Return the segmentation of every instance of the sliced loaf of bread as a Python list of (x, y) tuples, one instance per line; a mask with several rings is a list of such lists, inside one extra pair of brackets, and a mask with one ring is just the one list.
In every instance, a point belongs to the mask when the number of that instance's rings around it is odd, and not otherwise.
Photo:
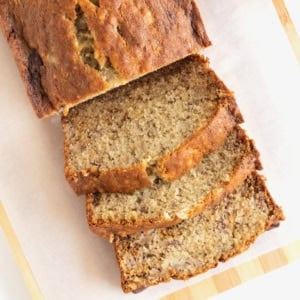
[(198, 55), (194, 55), (103, 95), (95, 99), (72, 108), (67, 116), (62, 118), (65, 146), (65, 168), (66, 178), (77, 194), (84, 194), (94, 192), (118, 192), (129, 193), (150, 185), (158, 178), (171, 182), (179, 178), (200, 162), (204, 155), (218, 148), (235, 125), (241, 122), (242, 118), (232, 94), (209, 66), (207, 59)]
[(249, 174), (255, 169), (261, 167), (258, 158), (258, 154), (254, 146), (252, 141), (248, 139), (244, 131), (240, 127), (236, 127), (229, 135), (222, 146), (213, 152), (207, 155), (200, 164), (178, 180), (171, 183), (166, 183), (158, 179), (151, 187), (136, 191), (132, 194), (110, 193), (96, 193), (87, 195), (87, 211), (88, 221), (91, 229), (101, 236), (108, 237), (114, 234), (124, 235), (149, 229), (154, 228), (170, 226), (192, 217), (198, 214), (207, 206), (220, 200), (242, 183)]
[(116, 237), (114, 244), (117, 258), (120, 266), (122, 287), (125, 292), (129, 292), (174, 279), (187, 279), (215, 267), (221, 261), (225, 261), (231, 257), (244, 251), (254, 242), (258, 235), (278, 224), (284, 217), (282, 210), (275, 204), (266, 188), (264, 181), (257, 174), (253, 174), (234, 192), (229, 195), (217, 205), (209, 207), (196, 217), (169, 228), (158, 229), (143, 233), (139, 233), (125, 237)]

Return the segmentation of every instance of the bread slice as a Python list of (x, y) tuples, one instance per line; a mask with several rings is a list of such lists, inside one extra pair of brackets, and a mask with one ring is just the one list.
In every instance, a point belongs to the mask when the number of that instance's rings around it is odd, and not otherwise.
[(115, 193), (113, 194), (103, 193), (88, 194), (87, 199), (87, 210), (88, 222), (92, 230), (101, 236), (108, 237), (113, 234), (124, 235), (153, 228), (170, 226), (192, 217), (198, 214), (208, 206), (219, 201), (241, 184), (250, 173), (256, 168), (261, 168), (258, 158), (258, 154), (252, 142), (247, 137), (245, 133), (241, 128), (237, 127), (231, 133), (221, 147), (204, 158), (202, 163), (178, 180), (171, 183), (166, 183), (159, 180), (151, 187), (136, 191), (132, 194), (125, 194)]
[(112, 91), (95, 99), (72, 108), (67, 116), (62, 119), (65, 143), (65, 173), (68, 181), (77, 194), (84, 194), (94, 192), (118, 192), (129, 193), (146, 186), (150, 186), (158, 177), (167, 181), (176, 180), (200, 162), (204, 155), (218, 148), (223, 142), (236, 123), (242, 122), (242, 118), (232, 94), (209, 67), (208, 60), (201, 56), (195, 55), (175, 63), (160, 70)]
[(246, 250), (255, 240), (259, 235), (273, 226), (277, 226), (284, 217), (282, 210), (274, 203), (268, 191), (262, 178), (254, 173), (236, 190), (215, 206), (208, 207), (200, 215), (169, 228), (158, 229), (143, 233), (139, 233), (125, 237), (116, 237), (114, 245), (121, 272), (121, 281), (124, 292), (130, 292), (173, 279), (187, 279), (217, 266), (220, 261), (224, 261)]
[(41, 118), (62, 110), (67, 113), (68, 108), (86, 100), (90, 99), (108, 90), (197, 52), (201, 49), (210, 45), (196, 2), (192, 0), (185, 1), (155, 0), (127, 1), (97, 0), (40, 1), (26, 0), (18, 1), (0, 0), (0, 26), (12, 50), (24, 81), (35, 112)]

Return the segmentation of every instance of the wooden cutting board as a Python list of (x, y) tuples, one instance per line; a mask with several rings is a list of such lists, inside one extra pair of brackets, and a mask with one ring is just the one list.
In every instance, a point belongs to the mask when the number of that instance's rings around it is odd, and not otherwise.
[(300, 240), (285, 247), (279, 248), (240, 265), (203, 280), (196, 284), (183, 289), (167, 296), (160, 300), (204, 300), (216, 295), (250, 280), (279, 268), (296, 260), (300, 259)]
[(278, 15), (282, 25), (285, 31), (289, 41), (299, 63), (300, 63), (300, 37), (290, 16), (290, 14), (285, 4), (284, 0), (273, 0), (273, 3)]

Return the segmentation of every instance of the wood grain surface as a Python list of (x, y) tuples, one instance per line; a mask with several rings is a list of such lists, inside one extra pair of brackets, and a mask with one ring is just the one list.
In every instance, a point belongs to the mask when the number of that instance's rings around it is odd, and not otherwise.
[(203, 280), (196, 284), (161, 298), (161, 300), (202, 300), (207, 299), (218, 294), (241, 284), (247, 281), (272, 271), (300, 259), (300, 240), (285, 247), (277, 249), (240, 265)]
[(285, 4), (284, 0), (273, 0), (273, 3), (281, 23), (286, 34), (288, 38), (292, 48), (298, 61), (299, 64), (300, 62), (300, 38), (293, 21), (291, 18), (287, 8)]
[(37, 300), (44, 299), (41, 292), (36, 280), (33, 275), (30, 267), (24, 255), (21, 247), (17, 237), (15, 233), (1, 201), (0, 202), (0, 225), (7, 239), (9, 245), (12, 251), (21, 272), (24, 280), (32, 299)]

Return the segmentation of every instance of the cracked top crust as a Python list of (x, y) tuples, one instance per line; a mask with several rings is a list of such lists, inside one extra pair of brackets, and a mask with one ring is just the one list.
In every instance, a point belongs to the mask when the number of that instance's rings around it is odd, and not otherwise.
[(106, 91), (164, 66), (210, 45), (195, 1), (187, 0), (82, 0), (57, 1), (35, 0), (0, 0), (0, 25), (7, 40), (12, 49), (36, 114), (40, 117), (48, 116), (62, 109), (67, 112), (69, 107), (94, 97)]

